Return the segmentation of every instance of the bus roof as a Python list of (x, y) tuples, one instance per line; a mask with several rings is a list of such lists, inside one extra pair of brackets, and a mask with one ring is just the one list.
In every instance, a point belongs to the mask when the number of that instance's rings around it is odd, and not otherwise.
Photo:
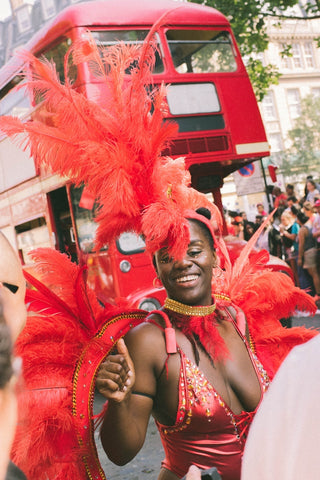
[(70, 6), (66, 8), (58, 14), (52, 22), (48, 24), (42, 29), (28, 42), (27, 47), (34, 53), (41, 51), (44, 47), (54, 39), (62, 35), (74, 26), (93, 27), (101, 27), (107, 25), (114, 27), (129, 25), (150, 27), (163, 15), (167, 12), (167, 24), (195, 26), (208, 26), (212, 25), (223, 26), (228, 26), (229, 22), (223, 14), (212, 8), (193, 3), (176, 0), (97, 0), (95, 1), (85, 2)]
[[(167, 12), (166, 25), (170, 24), (194, 27), (218, 26), (230, 27), (229, 22), (223, 14), (213, 8), (181, 0), (95, 0), (71, 5), (60, 12), (54, 19), (50, 21), (35, 34), (24, 47), (35, 55), (40, 53), (53, 44), (56, 40), (64, 35), (71, 29), (76, 26), (92, 28), (106, 26), (117, 27), (129, 25), (149, 28)], [(22, 66), (22, 62), (14, 54), (12, 59), (1, 68), (0, 83), (0, 90), (7, 83)]]

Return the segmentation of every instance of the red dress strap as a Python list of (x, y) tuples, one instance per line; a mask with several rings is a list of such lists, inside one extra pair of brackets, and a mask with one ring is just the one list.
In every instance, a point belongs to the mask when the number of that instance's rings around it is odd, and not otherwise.
[[(167, 314), (161, 310), (155, 310), (151, 313), (153, 314), (157, 314), (161, 316), (162, 317), (164, 321), (166, 326), (164, 330), (165, 334), (166, 346), (166, 350), (168, 354), (176, 353), (177, 349), (175, 331), (173, 327)], [(153, 321), (152, 321), (152, 323), (157, 323)], [(160, 328), (162, 327), (158, 325)], [(150, 321), (149, 318), (148, 321)]]

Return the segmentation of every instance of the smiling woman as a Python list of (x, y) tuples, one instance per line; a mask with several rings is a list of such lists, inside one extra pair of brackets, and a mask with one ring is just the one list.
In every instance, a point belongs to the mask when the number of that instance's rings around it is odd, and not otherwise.
[[(134, 457), (143, 445), (150, 414), (155, 418), (166, 455), (157, 480), (177, 480), (185, 475), (190, 465), (194, 464), (203, 469), (216, 466), (223, 480), (235, 480), (240, 478), (241, 459), (249, 426), (272, 376), (272, 369), (265, 368), (258, 359), (244, 314), (226, 295), (212, 295), (212, 280), (216, 273), (217, 257), (215, 249), (218, 245), (210, 218), (212, 213), (204, 207), (195, 211), (185, 211), (189, 238), (189, 243), (186, 252), (176, 257), (170, 251), (170, 229), (167, 239), (160, 248), (152, 252), (157, 275), (168, 295), (162, 310), (152, 312), (145, 322), (129, 331), (123, 340), (118, 342), (116, 351), (105, 359), (99, 370), (96, 384), (100, 392), (108, 401), (101, 429), (102, 444), (109, 458), (118, 465), (124, 465)], [(272, 355), (271, 347), (269, 352), (264, 352), (266, 363), (270, 367), (268, 355)]]

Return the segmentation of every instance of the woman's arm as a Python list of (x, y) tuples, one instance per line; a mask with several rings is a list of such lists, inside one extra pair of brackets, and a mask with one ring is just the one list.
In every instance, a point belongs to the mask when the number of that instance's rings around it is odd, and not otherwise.
[[(131, 330), (126, 338), (127, 347), (122, 339), (117, 344), (118, 355), (109, 355), (101, 366), (97, 378), (96, 385), (101, 394), (109, 400), (100, 433), (103, 447), (109, 459), (119, 465), (123, 465), (131, 461), (143, 446), (149, 421), (153, 406), (153, 398), (156, 394), (157, 381), (155, 363), (162, 361), (162, 356), (158, 353), (161, 348), (157, 348), (162, 332), (153, 332), (158, 329), (149, 325), (144, 325), (135, 332)], [(140, 394), (132, 393), (137, 390)], [(165, 362), (165, 352), (163, 356)]]
[(307, 234), (306, 229), (305, 227), (301, 227), (298, 234), (298, 239), (299, 247), (298, 254), (298, 258), (297, 262), (299, 266), (302, 266), (303, 264), (304, 246), (305, 244), (306, 232)]

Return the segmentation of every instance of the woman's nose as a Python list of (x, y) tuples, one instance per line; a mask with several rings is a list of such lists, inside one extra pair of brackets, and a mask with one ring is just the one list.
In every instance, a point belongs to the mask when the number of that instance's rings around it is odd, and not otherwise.
[(188, 268), (191, 264), (190, 258), (187, 256), (185, 256), (185, 257), (179, 260), (175, 260), (174, 265), (175, 268), (180, 269), (184, 268)]

